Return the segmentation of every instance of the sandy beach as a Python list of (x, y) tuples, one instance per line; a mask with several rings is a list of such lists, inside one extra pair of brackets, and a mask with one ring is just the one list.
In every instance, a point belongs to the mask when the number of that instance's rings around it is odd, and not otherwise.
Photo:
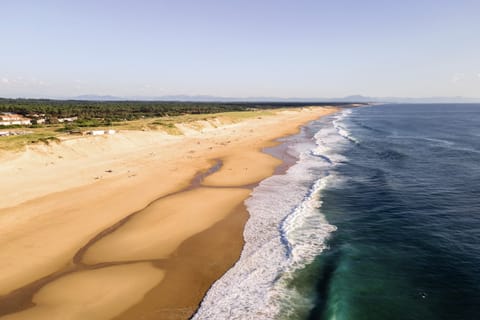
[(296, 133), (301, 125), (337, 111), (334, 107), (310, 107), (276, 111), (269, 115), (245, 119), (237, 123), (207, 122), (178, 126), (183, 135), (169, 135), (159, 131), (124, 131), (111, 136), (85, 137), (65, 140), (58, 144), (32, 146), (22, 153), (7, 153), (0, 156), (0, 195), (0, 300), (0, 319), (188, 319), (196, 309), (209, 286), (236, 262), (243, 246), (242, 230), (248, 216), (243, 203), (249, 196), (254, 185), (273, 174), (282, 161), (262, 152), (263, 148), (277, 144), (274, 139)]

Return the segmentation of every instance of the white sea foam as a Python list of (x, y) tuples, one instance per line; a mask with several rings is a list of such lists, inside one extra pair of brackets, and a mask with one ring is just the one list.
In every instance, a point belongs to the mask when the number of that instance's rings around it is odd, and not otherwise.
[(296, 208), (292, 214), (288, 215), (282, 224), (281, 228), (282, 234), (287, 242), (287, 248), (291, 259), (289, 269), (295, 270), (311, 262), (324, 248), (324, 239), (332, 232), (336, 230), (336, 227), (328, 224), (323, 215), (319, 214), (317, 210), (321, 207), (322, 201), (320, 200), (322, 190), (328, 185), (328, 180), (332, 180), (332, 176), (328, 176), (318, 180), (311, 189), (309, 194), (301, 204)]
[(346, 142), (335, 127), (332, 120), (341, 123), (343, 115), (324, 119), (319, 123), (311, 125), (319, 130), (312, 140), (294, 138), (296, 143), (291, 145), (289, 152), (298, 156), (299, 160), (283, 175), (273, 176), (261, 182), (246, 203), (250, 216), (244, 231), (245, 244), (240, 258), (235, 265), (220, 279), (209, 290), (193, 319), (275, 319), (283, 306), (290, 304), (304, 304), (308, 307), (311, 302), (287, 286), (288, 281), (295, 270), (309, 264), (325, 248), (325, 240), (335, 227), (329, 224), (320, 212), (322, 190), (336, 181), (336, 176), (329, 170), (344, 159), (337, 155), (338, 149)]
[(319, 129), (319, 131), (315, 135), (316, 147), (311, 150), (311, 154), (319, 157), (323, 158), (328, 161), (332, 164), (338, 164), (347, 160), (342, 156), (337, 151), (344, 142), (344, 138), (337, 130), (334, 126), (326, 126)]
[(342, 120), (343, 120), (352, 113), (352, 109), (348, 109), (337, 115), (335, 120), (332, 121), (333, 125), (339, 134), (346, 139), (354, 143), (359, 143), (359, 142), (356, 138), (352, 136), (351, 132), (342, 124)]

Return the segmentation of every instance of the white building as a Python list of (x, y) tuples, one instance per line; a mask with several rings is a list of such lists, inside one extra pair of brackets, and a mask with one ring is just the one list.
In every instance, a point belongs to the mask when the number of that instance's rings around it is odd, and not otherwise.
[(6, 126), (11, 125), (30, 125), (31, 123), (31, 119), (25, 118), (23, 115), (11, 113), (1, 113), (0, 116), (0, 125)]
[(107, 134), (112, 135), (116, 133), (116, 130), (111, 129), (109, 130), (96, 130), (88, 131), (87, 134), (96, 136), (99, 135), (103, 135)]
[(61, 123), (66, 122), (72, 122), (78, 120), (78, 117), (74, 116), (76, 117), (59, 118), (58, 121), (59, 122)]
[(89, 132), (90, 135), (94, 135), (95, 136), (100, 135), (104, 135), (105, 133), (105, 131), (103, 130), (93, 130)]

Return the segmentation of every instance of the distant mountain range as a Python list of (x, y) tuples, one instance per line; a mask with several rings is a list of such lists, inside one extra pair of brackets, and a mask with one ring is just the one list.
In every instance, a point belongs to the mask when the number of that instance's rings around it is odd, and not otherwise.
[(134, 96), (122, 97), (107, 95), (81, 95), (66, 99), (77, 100), (100, 101), (126, 101), (130, 100), (141, 101), (171, 101), (206, 102), (337, 102), (388, 103), (474, 103), (480, 103), (480, 98), (450, 97), (435, 97), (415, 98), (393, 97), (371, 97), (360, 95), (353, 95), (340, 98), (303, 98), (255, 97), (240, 98), (230, 97), (222, 97), (206, 95), (176, 95), (154, 96)]

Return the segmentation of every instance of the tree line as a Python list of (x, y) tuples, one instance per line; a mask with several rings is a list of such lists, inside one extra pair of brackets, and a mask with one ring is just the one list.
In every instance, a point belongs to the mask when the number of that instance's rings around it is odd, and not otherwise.
[(251, 102), (243, 103), (197, 102), (157, 101), (91, 101), (69, 100), (27, 99), (10, 99), (0, 98), (0, 112), (9, 112), (21, 114), (27, 117), (31, 117), (34, 115), (44, 115), (46, 119), (64, 118), (77, 116), (79, 122), (93, 120), (97, 122), (107, 122), (133, 120), (145, 117), (150, 117), (173, 116), (187, 114), (201, 114), (258, 109), (267, 109), (285, 107), (300, 107), (314, 104), (312, 103), (271, 103), (265, 102), (257, 103)]

